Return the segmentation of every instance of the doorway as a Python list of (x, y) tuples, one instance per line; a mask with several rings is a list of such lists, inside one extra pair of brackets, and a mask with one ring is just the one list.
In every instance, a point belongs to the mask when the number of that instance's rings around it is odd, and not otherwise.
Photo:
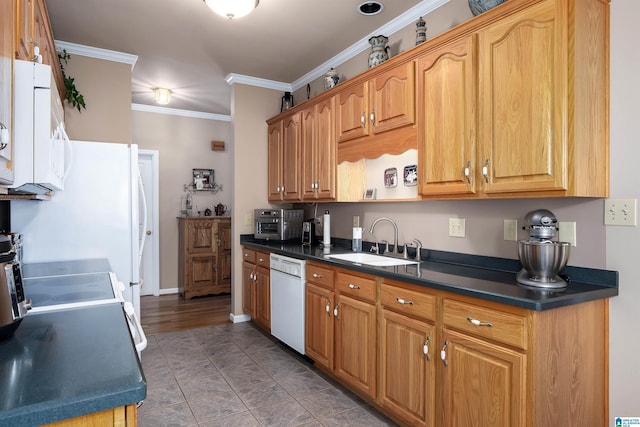
[(144, 248), (140, 264), (141, 296), (150, 295), (158, 296), (160, 287), (159, 280), (159, 214), (158, 210), (159, 196), (159, 151), (155, 150), (139, 150), (138, 155), (138, 165), (145, 194), (147, 208), (146, 211), (146, 230), (141, 230), (144, 225), (143, 220), (144, 212), (141, 211), (139, 215), (140, 221), (139, 226), (141, 233), (145, 238)]

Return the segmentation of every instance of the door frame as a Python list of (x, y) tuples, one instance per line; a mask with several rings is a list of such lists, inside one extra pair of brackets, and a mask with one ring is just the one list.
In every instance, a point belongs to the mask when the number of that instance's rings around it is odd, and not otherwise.
[(150, 250), (152, 254), (152, 296), (160, 296), (159, 267), (159, 202), (159, 150), (150, 150), (140, 149), (138, 152), (138, 159), (151, 159), (152, 188), (150, 190), (145, 188), (145, 192), (152, 192), (153, 206), (148, 206), (148, 209), (151, 209), (151, 228), (152, 232), (145, 244), (145, 250)]

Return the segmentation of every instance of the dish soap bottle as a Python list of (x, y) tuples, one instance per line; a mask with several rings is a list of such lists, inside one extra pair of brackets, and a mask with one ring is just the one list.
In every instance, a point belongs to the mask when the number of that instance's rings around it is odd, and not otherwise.
[(354, 252), (358, 252), (362, 251), (362, 227), (360, 227), (360, 217), (356, 215), (357, 216), (353, 216), (352, 242), (352, 249)]

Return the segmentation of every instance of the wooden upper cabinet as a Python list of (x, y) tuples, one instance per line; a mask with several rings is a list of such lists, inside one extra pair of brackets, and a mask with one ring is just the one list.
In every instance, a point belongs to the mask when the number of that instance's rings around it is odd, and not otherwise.
[(568, 189), (567, 170), (567, 135), (565, 125), (568, 119), (565, 115), (567, 83), (566, 77), (567, 63), (567, 45), (562, 22), (556, 9), (556, 1), (550, 0), (503, 19), (480, 33), (480, 61), (481, 91), (480, 95), (481, 152), (480, 161), (485, 181), (483, 189), (486, 193), (517, 191), (562, 190)]
[(371, 80), (370, 105), (369, 119), (372, 125), (372, 132), (375, 134), (415, 123), (415, 62), (411, 61), (393, 68), (376, 76)]
[(337, 93), (337, 138), (338, 142), (350, 141), (361, 137), (380, 133), (415, 123), (415, 63), (411, 61), (392, 68), (374, 76), (369, 80), (346, 87)]
[(335, 101), (333, 97), (322, 101), (306, 109), (301, 112), (302, 118), (302, 185), (303, 199), (308, 200), (322, 199), (327, 200), (334, 200), (336, 191), (335, 122)]
[(302, 191), (301, 190), (301, 141), (302, 137), (301, 132), (302, 128), (301, 119), (301, 113), (299, 112), (284, 119), (283, 124), (283, 158), (282, 162), (283, 168), (283, 183), (282, 196), (283, 200), (301, 200)]
[(282, 121), (279, 121), (268, 126), (268, 197), (269, 201), (278, 201), (282, 199), (281, 188), (283, 184), (282, 171), (283, 173), (282, 160), (282, 148), (283, 144), (282, 139)]
[(15, 43), (15, 59), (19, 59), (28, 60), (33, 57), (33, 48), (32, 37), (34, 25), (34, 2), (37, 0), (18, 0), (15, 2), (16, 12)]
[(472, 35), (432, 50), (419, 58), (417, 63), (418, 73), (418, 141), (419, 161), (418, 166), (420, 187), (419, 192), (424, 195), (455, 194), (475, 193), (477, 188), (474, 173), (476, 166), (476, 111), (477, 99), (476, 38)]

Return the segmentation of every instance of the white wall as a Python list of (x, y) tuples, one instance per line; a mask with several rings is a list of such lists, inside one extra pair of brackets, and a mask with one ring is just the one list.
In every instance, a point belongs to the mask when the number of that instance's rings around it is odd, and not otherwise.
[[(611, 95), (611, 197), (640, 198), (640, 169), (638, 165), (640, 158), (640, 109), (637, 104), (640, 99), (640, 48), (638, 42), (640, 35), (638, 20), (640, 16), (640, 3), (636, 0), (613, 0), (611, 4), (611, 65), (610, 69)], [(606, 238), (607, 269), (620, 271), (620, 295), (610, 300), (610, 418), (618, 416), (640, 417), (640, 313), (638, 306), (640, 298), (640, 227), (607, 227)]]

